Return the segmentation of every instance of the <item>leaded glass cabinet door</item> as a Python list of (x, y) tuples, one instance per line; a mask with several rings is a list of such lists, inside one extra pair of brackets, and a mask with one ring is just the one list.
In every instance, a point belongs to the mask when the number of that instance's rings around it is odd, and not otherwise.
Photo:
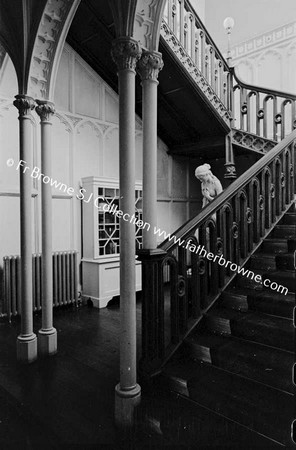
[[(120, 211), (120, 193), (118, 180), (114, 180), (105, 178), (87, 177), (82, 180), (82, 185), (84, 190), (83, 211), (83, 256), (89, 258), (94, 258), (107, 257), (113, 255), (119, 255), (120, 251), (119, 235), (120, 227), (120, 222), (123, 218), (117, 216), (116, 212)], [(137, 222), (142, 220), (142, 187), (140, 183), (136, 183), (135, 190), (135, 209), (134, 214), (136, 249), (142, 248), (142, 228), (137, 226)]]

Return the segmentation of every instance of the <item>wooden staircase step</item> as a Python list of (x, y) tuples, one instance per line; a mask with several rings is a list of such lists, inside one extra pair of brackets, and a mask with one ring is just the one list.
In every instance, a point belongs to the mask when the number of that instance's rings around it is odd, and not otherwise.
[(249, 311), (248, 297), (246, 293), (248, 291), (253, 292), (253, 289), (245, 290), (247, 289), (230, 288), (229, 289), (224, 291), (221, 295), (219, 305), (225, 308), (229, 309), (233, 309), (239, 311)]
[(254, 273), (254, 275), (250, 274), (248, 276), (246, 275), (238, 274), (235, 282), (237, 287), (242, 288), (251, 288), (255, 289), (257, 288), (261, 288), (261, 282), (257, 282), (256, 279), (256, 275), (261, 275), (261, 279), (264, 274), (266, 274), (266, 269), (254, 269), (254, 271), (252, 268), (248, 269)]
[(271, 237), (278, 238), (295, 238), (296, 236), (296, 225), (286, 224), (278, 224), (274, 229), (271, 234)]
[(136, 445), (132, 448), (144, 449), (148, 450), (147, 441), (149, 437), (149, 449), (180, 449), (195, 448), (198, 441), (198, 448), (204, 449), (208, 447), (210, 442), (211, 448), (220, 448), (229, 439), (231, 439), (231, 448), (244, 448), (245, 441), (253, 449), (267, 448), (272, 449), (283, 448), (278, 444), (240, 424), (230, 420), (216, 412), (210, 411), (206, 408), (199, 405), (195, 402), (188, 402), (188, 399), (173, 393), (167, 393), (167, 385), (162, 389), (154, 389), (152, 394), (149, 393), (142, 397), (141, 404), (135, 409), (136, 425)]
[(294, 254), (292, 253), (284, 253), (275, 256), (276, 268), (279, 270), (294, 270)]
[(224, 292), (221, 297), (221, 301), (220, 305), (226, 308), (234, 309), (240, 311), (245, 311), (249, 310), (262, 312), (270, 315), (274, 315), (286, 318), (292, 318), (293, 310), (295, 303), (295, 295), (292, 293), (285, 295), (264, 289), (260, 289), (256, 290), (252, 289), (230, 289), (230, 288)]
[(262, 434), (285, 444), (290, 442), (290, 425), (293, 419), (294, 403), (292, 395), (234, 374), (209, 364), (197, 361), (175, 360), (167, 364), (162, 374), (166, 387), (174, 391), (187, 396), (192, 400), (204, 406), (244, 425)]
[(277, 238), (268, 238), (263, 241), (263, 242), (261, 246), (261, 251), (265, 253), (286, 253), (288, 250), (287, 239)]
[(258, 312), (252, 312), (250, 311), (244, 312), (226, 309), (221, 307), (210, 310), (206, 315), (206, 326), (209, 331), (213, 333), (225, 335), (230, 335), (289, 351), (294, 351), (294, 331), (292, 319), (271, 316)]
[(185, 342), (190, 357), (194, 359), (198, 359), (229, 371), (282, 390), (293, 393), (293, 386), (291, 380), (291, 372), (294, 360), (293, 353), (269, 347), (263, 345), (229, 336), (219, 336), (208, 333), (202, 335), (194, 334), (187, 338)]
[(286, 213), (280, 223), (280, 224), (295, 225), (296, 225), (296, 213), (291, 212), (287, 212), (289, 213)]
[[(272, 282), (274, 282), (278, 284), (278, 289), (281, 289), (281, 287), (287, 288), (289, 292), (293, 292), (295, 293), (296, 282), (295, 271), (290, 270), (292, 271), (273, 271), (263, 274), (262, 279), (268, 279)], [(278, 290), (278, 292), (285, 292), (282, 290)]]
[(275, 258), (273, 253), (263, 253), (260, 252), (253, 254), (249, 261), (248, 266), (251, 270), (257, 269), (261, 270), (275, 270), (276, 268)]
[(296, 251), (296, 239), (288, 239), (287, 243), (288, 251), (288, 252), (292, 252)]

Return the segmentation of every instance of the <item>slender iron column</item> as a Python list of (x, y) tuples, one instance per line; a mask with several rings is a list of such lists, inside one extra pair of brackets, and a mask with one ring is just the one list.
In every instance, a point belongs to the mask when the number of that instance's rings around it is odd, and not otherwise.
[(51, 132), (52, 124), (50, 120), (55, 111), (53, 102), (36, 100), (37, 105), (36, 111), (40, 117), (41, 131), (41, 171), (44, 175), (42, 182), (42, 197), (41, 201), (42, 211), (42, 327), (38, 333), (38, 351), (41, 356), (51, 355), (57, 353), (57, 333), (55, 328), (53, 328), (53, 283), (52, 260), (52, 192), (51, 184), (47, 181), (51, 179)]
[[(120, 225), (120, 309), (121, 321), (120, 344), (120, 382), (115, 388), (115, 422), (121, 427), (130, 427), (133, 422), (133, 411), (135, 406), (140, 401), (141, 389), (137, 383), (136, 364), (136, 307), (135, 284), (135, 226), (128, 221), (122, 219)], [(120, 182), (120, 209), (131, 217), (135, 210), (135, 73), (135, 68), (141, 52), (138, 42), (128, 37), (123, 37), (115, 40), (112, 47), (112, 56), (118, 68), (119, 90), (119, 148)]]
[(157, 246), (157, 237), (154, 232), (154, 228), (157, 224), (157, 97), (158, 75), (163, 66), (162, 55), (157, 52), (143, 52), (141, 58), (138, 63), (138, 71), (142, 80), (142, 88), (143, 134), (143, 221), (151, 225), (148, 229), (143, 229), (143, 249), (155, 249)]
[(17, 339), (17, 359), (22, 362), (27, 363), (33, 362), (37, 357), (37, 338), (33, 331), (33, 316), (32, 293), (32, 218), (31, 206), (32, 198), (32, 179), (24, 166), (32, 167), (32, 152), (30, 115), (30, 111), (34, 108), (35, 104), (33, 99), (25, 95), (16, 95), (14, 105), (19, 110), (19, 134), (20, 156), (20, 162), (18, 166), (20, 173), (20, 222), (21, 266), (22, 293), (21, 306), (21, 332)]

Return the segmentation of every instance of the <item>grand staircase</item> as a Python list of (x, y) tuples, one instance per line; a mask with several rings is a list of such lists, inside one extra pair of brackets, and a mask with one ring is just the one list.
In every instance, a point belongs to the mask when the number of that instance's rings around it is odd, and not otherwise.
[(223, 293), (213, 307), (206, 313), (203, 322), (189, 334), (178, 351), (165, 366), (161, 374), (162, 386), (192, 401), (198, 408), (203, 407), (234, 422), (239, 423), (255, 433), (268, 439), (264, 446), (279, 444), (288, 447), (292, 444), (290, 436), (292, 421), (295, 415), (293, 394), (292, 367), (294, 360), (294, 330), (292, 320), (292, 313), (295, 301), (295, 286), (294, 253), (296, 249), (296, 213), (294, 205), (284, 216), (250, 259), (247, 267), (256, 274), (261, 274), (263, 279), (269, 279), (287, 287), (289, 292), (284, 294), (266, 288), (247, 277), (241, 275)]

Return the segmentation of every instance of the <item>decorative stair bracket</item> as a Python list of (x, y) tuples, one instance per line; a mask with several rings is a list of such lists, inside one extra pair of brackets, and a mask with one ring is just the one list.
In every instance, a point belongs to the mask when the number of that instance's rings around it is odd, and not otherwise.
[(238, 146), (242, 148), (251, 150), (261, 155), (265, 154), (273, 148), (274, 148), (277, 143), (276, 141), (258, 136), (255, 134), (241, 130), (236, 129), (232, 128), (232, 145)]
[(292, 204), (295, 198), (294, 169), (296, 130), (266, 154), (201, 211), (199, 215), (187, 222), (175, 232), (174, 239), (164, 241), (154, 254), (147, 252), (141, 255), (143, 267), (142, 277), (143, 289), (143, 351), (141, 369), (148, 375), (156, 374), (197, 324), (236, 275), (238, 268), (244, 265)]

